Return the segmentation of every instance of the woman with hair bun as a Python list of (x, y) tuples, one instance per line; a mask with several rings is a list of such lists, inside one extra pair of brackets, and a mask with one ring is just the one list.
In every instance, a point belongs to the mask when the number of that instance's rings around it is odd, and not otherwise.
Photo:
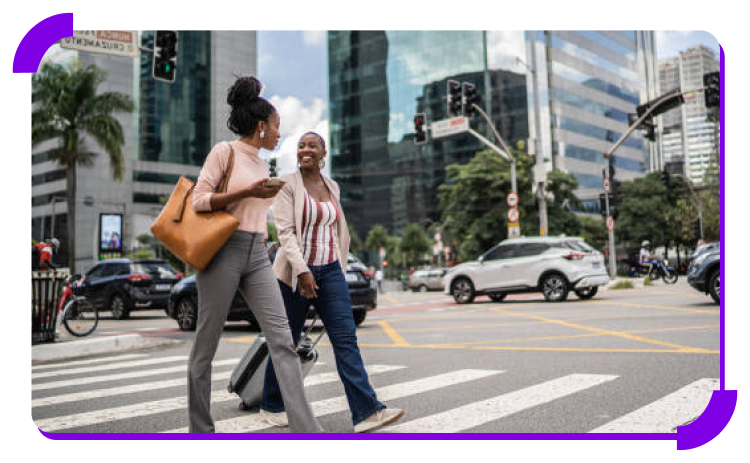
[[(265, 248), (267, 230), (266, 213), (283, 184), (269, 182), (269, 165), (258, 156), (259, 149), (274, 150), (280, 138), (280, 120), (278, 112), (266, 99), (260, 97), (261, 84), (255, 77), (240, 77), (228, 91), (227, 102), (232, 107), (227, 126), (240, 139), (216, 144), (207, 157), (195, 186), (193, 206), (196, 211), (226, 210), (240, 221), (238, 228), (205, 269), (197, 272), (198, 308), (196, 332), (188, 369), (189, 432), (216, 432), (210, 409), (211, 383), (211, 366), (234, 295), (239, 290), (251, 309), (267, 340), (271, 359), (276, 369), (292, 432), (322, 432), (305, 395), (300, 361), (293, 341), (281, 294)], [(225, 194), (215, 192), (225, 173), (232, 153), (235, 161)]]

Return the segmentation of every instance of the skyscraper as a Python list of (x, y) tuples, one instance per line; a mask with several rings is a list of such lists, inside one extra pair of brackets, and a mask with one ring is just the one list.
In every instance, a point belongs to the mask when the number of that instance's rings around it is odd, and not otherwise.
[[(77, 270), (84, 271), (102, 256), (99, 249), (99, 213), (117, 213), (123, 215), (123, 244), (125, 250), (131, 249), (139, 235), (149, 233), (149, 227), (161, 208), (160, 199), (168, 196), (180, 175), (196, 177), (212, 145), (219, 141), (234, 138), (225, 126), (228, 110), (225, 93), (237, 75), (256, 75), (256, 33), (252, 31), (185, 31), (179, 33), (176, 80), (173, 84), (153, 80), (151, 76), (151, 55), (143, 52), (138, 60), (62, 50), (53, 54), (50, 59), (65, 63), (78, 56), (84, 64), (95, 64), (107, 72), (108, 78), (99, 91), (116, 91), (128, 95), (137, 104), (134, 114), (118, 115), (126, 140), (124, 148), (125, 174), (122, 182), (113, 182), (107, 154), (97, 155), (92, 166), (77, 166), (78, 184), (76, 216), (76, 254)], [(67, 207), (63, 199), (68, 191), (63, 169), (49, 158), (49, 150), (58, 145), (53, 141), (34, 148), (32, 156), (32, 236), (36, 239), (47, 239), (52, 233), (52, 211), (56, 214), (54, 233), (64, 245), (59, 259), (66, 263)], [(150, 48), (153, 40), (153, 32), (142, 32), (142, 46)], [(87, 140), (87, 147), (101, 153), (101, 148), (92, 140)]]
[[(700, 183), (713, 155), (719, 152), (719, 122), (710, 120), (710, 111), (706, 107), (703, 92), (696, 92), (694, 97), (688, 100), (680, 107), (665, 113), (661, 118), (660, 127), (662, 131), (661, 142), (665, 161), (684, 165), (684, 173), (695, 183)], [(678, 57), (664, 59), (659, 61), (659, 77), (661, 93), (678, 88), (684, 91), (703, 88), (703, 74), (719, 71), (719, 62), (714, 52), (705, 46), (696, 46), (681, 52)]]
[[(410, 223), (428, 224), (440, 221), (437, 187), (445, 181), (445, 166), (454, 163), (464, 163), (485, 147), (468, 133), (429, 141), (423, 145), (414, 145), (412, 121), (415, 113), (426, 112), (429, 123), (446, 118), (446, 80), (451, 79), (475, 84), (481, 104), (509, 146), (532, 138), (531, 147), (542, 152), (548, 167), (569, 171), (579, 182), (578, 196), (584, 199), (584, 210), (594, 212), (598, 206), (598, 195), (602, 187), (603, 154), (628, 127), (627, 113), (656, 94), (653, 33), (637, 31), (600, 32), (446, 31), (343, 31), (329, 33), (329, 84), (332, 175), (342, 186), (342, 203), (350, 223), (362, 236), (377, 223), (396, 233)], [(655, 150), (636, 133), (617, 151), (618, 178), (626, 179), (644, 175)], [(481, 118), (474, 118), (472, 128), (491, 137)]]

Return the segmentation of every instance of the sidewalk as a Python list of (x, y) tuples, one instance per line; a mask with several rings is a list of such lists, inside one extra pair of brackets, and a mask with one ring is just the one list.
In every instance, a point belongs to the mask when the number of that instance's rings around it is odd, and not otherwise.
[(118, 353), (131, 350), (152, 348), (179, 343), (183, 341), (159, 337), (145, 336), (138, 334), (124, 334), (126, 335), (104, 336), (78, 340), (64, 340), (36, 345), (32, 345), (32, 364), (97, 355), (101, 354)]

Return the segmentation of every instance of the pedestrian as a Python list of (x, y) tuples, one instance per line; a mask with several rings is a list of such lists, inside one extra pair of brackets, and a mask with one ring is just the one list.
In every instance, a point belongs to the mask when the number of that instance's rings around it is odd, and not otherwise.
[(51, 269), (57, 269), (58, 267), (52, 260), (53, 253), (59, 248), (59, 240), (52, 238), (44, 242), (37, 243), (35, 246), (39, 254), (38, 265), (40, 271), (48, 271)]
[(378, 291), (379, 293), (383, 293), (383, 273), (381, 269), (378, 269), (375, 274), (375, 278), (377, 283)]
[[(274, 215), (281, 247), (278, 251), (274, 266), (284, 300), (295, 342), (300, 338), (308, 310), (312, 303), (326, 329), (333, 349), (337, 371), (343, 384), (351, 413), (355, 432), (370, 431), (395, 421), (404, 414), (400, 409), (388, 408), (378, 400), (368, 378), (357, 342), (356, 330), (347, 282), (341, 266), (347, 263), (350, 239), (346, 221), (340, 202), (340, 193), (338, 184), (321, 173), (326, 157), (325, 143), (321, 136), (309, 131), (299, 141), (297, 149), (298, 171), (281, 178), (286, 182), (274, 202)], [(275, 372), (275, 364), (268, 362), (261, 408), (264, 418), (271, 424), (282, 426), (286, 424), (285, 409)]]
[[(189, 432), (216, 432), (210, 411), (211, 383), (211, 366), (234, 295), (238, 289), (250, 307), (267, 340), (271, 361), (277, 366), (284, 403), (289, 413), (290, 429), (295, 432), (323, 432), (305, 395), (300, 361), (290, 331), (281, 295), (266, 250), (267, 212), (280, 187), (268, 183), (269, 165), (258, 156), (259, 149), (274, 150), (280, 138), (280, 117), (275, 108), (265, 99), (259, 96), (261, 84), (255, 77), (240, 77), (229, 90), (227, 100), (231, 108), (227, 126), (240, 137), (236, 141), (217, 143), (208, 155), (194, 189), (193, 207), (197, 211), (225, 210), (239, 220), (239, 226), (205, 269), (197, 271), (198, 311), (195, 339), (189, 359), (188, 390)], [(223, 178), (231, 153), (234, 153), (234, 164), (225, 193), (215, 193), (216, 188)]]

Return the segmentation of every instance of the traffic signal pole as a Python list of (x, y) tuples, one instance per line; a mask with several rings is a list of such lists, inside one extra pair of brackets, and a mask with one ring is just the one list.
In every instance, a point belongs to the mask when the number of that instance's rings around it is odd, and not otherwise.
[[(660, 105), (675, 98), (675, 93), (670, 93), (658, 99), (639, 117), (634, 121), (628, 129), (612, 147), (603, 154), (606, 162), (632, 133), (645, 120), (658, 109)], [(616, 261), (614, 235), (614, 227), (608, 227), (609, 243), (609, 263), (610, 277), (616, 277)], [(608, 220), (611, 216), (609, 201), (609, 189), (605, 189), (605, 197), (606, 213)], [(605, 167), (605, 182), (611, 185), (609, 169)], [(687, 91), (678, 93), (682, 96), (704, 90), (702, 88), (700, 89)]]
[(490, 142), (484, 137), (473, 130), (469, 129), (470, 133), (481, 141), (504, 157), (507, 161), (511, 163), (511, 184), (512, 192), (518, 194), (516, 179), (516, 160), (510, 153), (510, 149), (500, 135), (489, 117), (483, 109), (478, 104), (472, 104), (473, 109), (483, 117), (492, 131), (495, 139), (502, 147), (501, 149)]

